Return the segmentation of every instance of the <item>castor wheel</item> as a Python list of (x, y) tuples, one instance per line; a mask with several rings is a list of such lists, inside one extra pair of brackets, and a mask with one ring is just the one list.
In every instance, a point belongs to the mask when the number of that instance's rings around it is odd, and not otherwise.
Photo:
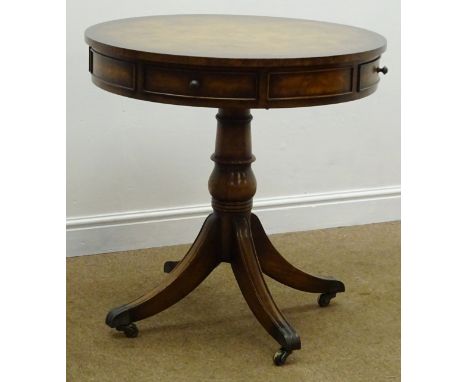
[(274, 363), (276, 366), (280, 366), (284, 364), (285, 363), (287, 358), (287, 357), (293, 352), (284, 348), (280, 348), (275, 354), (273, 358)]
[(134, 323), (130, 323), (130, 324), (116, 327), (117, 330), (119, 331), (123, 331), (126, 337), (131, 338), (136, 338), (138, 335), (139, 331), (137, 327)]
[(318, 304), (320, 307), (324, 307), (328, 306), (331, 300), (336, 297), (336, 293), (324, 293), (320, 295), (318, 299)]
[(165, 273), (169, 273), (176, 267), (179, 262), (180, 261), (168, 261), (164, 263), (163, 269)]

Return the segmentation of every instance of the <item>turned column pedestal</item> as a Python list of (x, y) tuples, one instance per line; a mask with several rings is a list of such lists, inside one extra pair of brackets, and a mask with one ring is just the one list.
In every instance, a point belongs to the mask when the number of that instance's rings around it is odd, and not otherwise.
[(216, 117), (218, 121), (215, 151), (211, 158), (216, 163), (209, 179), (209, 190), (212, 197), (213, 213), (208, 216), (198, 236), (183, 260), (167, 262), (164, 266), (164, 271), (169, 273), (163, 283), (153, 290), (132, 302), (111, 310), (106, 319), (107, 325), (125, 333), (129, 337), (137, 337), (138, 331), (135, 322), (156, 314), (176, 303), (199, 285), (221, 261), (230, 263), (240, 289), (252, 312), (267, 331), (282, 346), (274, 356), (274, 362), (278, 365), (283, 364), (290, 353), (301, 347), (301, 341), (295, 330), (288, 322), (275, 303), (264, 280), (263, 273), (286, 285), (299, 290), (321, 294), (318, 301), (320, 306), (327, 306), (332, 298), (339, 292), (344, 292), (345, 288), (343, 283), (334, 279), (312, 276), (297, 269), (284, 259), (274, 247), (268, 238), (257, 216), (251, 213), (253, 197), (256, 191), (256, 180), (250, 164), (256, 159), (252, 154), (250, 124), (252, 117), (249, 109), (231, 108), (233, 109), (220, 109)]

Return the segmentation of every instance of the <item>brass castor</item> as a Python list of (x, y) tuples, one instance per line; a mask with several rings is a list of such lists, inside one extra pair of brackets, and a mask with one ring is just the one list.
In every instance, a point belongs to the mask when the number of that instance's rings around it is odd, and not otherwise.
[(274, 364), (277, 366), (279, 366), (283, 365), (288, 357), (288, 356), (293, 352), (282, 347), (276, 352), (273, 358)]
[(126, 337), (131, 338), (135, 338), (138, 336), (139, 332), (138, 328), (137, 327), (134, 323), (130, 323), (130, 324), (116, 327), (117, 330), (119, 331), (123, 331)]
[(318, 305), (321, 307), (325, 307), (328, 306), (331, 300), (336, 297), (336, 293), (324, 293), (320, 295), (317, 301), (318, 301)]

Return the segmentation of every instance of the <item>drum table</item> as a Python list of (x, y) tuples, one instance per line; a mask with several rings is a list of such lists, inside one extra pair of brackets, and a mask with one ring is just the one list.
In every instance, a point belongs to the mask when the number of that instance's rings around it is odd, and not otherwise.
[[(207, 184), (212, 198), (213, 213), (208, 216), (197, 238), (182, 260), (168, 262), (163, 266), (168, 275), (158, 287), (134, 301), (111, 310), (106, 317), (107, 325), (125, 333), (126, 337), (137, 337), (138, 331), (135, 322), (156, 314), (173, 305), (194, 290), (221, 261), (230, 263), (240, 289), (252, 312), (266, 330), (281, 346), (273, 358), (276, 365), (282, 365), (293, 350), (301, 349), (301, 339), (276, 305), (264, 280), (263, 273), (294, 289), (320, 294), (318, 304), (324, 308), (338, 292), (344, 292), (346, 286), (339, 280), (309, 275), (297, 269), (281, 256), (269, 240), (257, 216), (251, 213), (253, 196), (256, 190), (256, 180), (250, 165), (255, 161), (251, 148), (251, 109), (289, 108), (330, 104), (355, 100), (370, 95), (376, 90), (380, 72), (385, 74), (388, 70), (379, 66), (380, 55), (386, 50), (386, 39), (375, 33), (355, 27), (308, 20), (266, 17), (219, 15), (173, 15), (123, 19), (94, 25), (86, 30), (85, 39), (89, 47), (89, 70), (95, 85), (112, 93), (142, 100), (180, 105), (218, 108), (215, 152), (211, 157), (215, 166)], [(295, 126), (287, 126), (292, 133)]]

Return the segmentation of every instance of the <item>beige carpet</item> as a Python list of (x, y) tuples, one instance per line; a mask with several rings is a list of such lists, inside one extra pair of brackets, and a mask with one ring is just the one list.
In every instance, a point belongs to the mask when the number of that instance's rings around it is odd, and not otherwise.
[(267, 279), (276, 302), (301, 337), (302, 349), (293, 353), (283, 367), (274, 367), (272, 357), (278, 346), (256, 321), (243, 299), (228, 264), (221, 265), (194, 292), (174, 306), (158, 315), (138, 323), (141, 336), (131, 340), (103, 324), (109, 308), (128, 302), (158, 284), (165, 276), (162, 269), (165, 260), (181, 258), (188, 246), (178, 246), (72, 258), (67, 260), (67, 366), (68, 382), (97, 381), (101, 382), (192, 381), (308, 381), (327, 382), (400, 381), (400, 222), (387, 223), (277, 235), (272, 236), (272, 241), (288, 260), (300, 268), (311, 273), (336, 276), (346, 284), (347, 292), (338, 295), (327, 308), (319, 308), (316, 303), (317, 295), (297, 291)]

